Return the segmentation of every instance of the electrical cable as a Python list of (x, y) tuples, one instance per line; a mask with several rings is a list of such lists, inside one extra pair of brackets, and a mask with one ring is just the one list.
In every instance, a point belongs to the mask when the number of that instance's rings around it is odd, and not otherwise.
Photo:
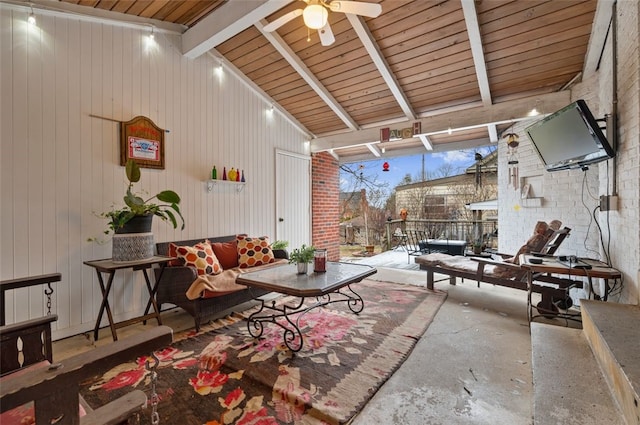
[(581, 200), (581, 201), (590, 218), (585, 235), (583, 242), (583, 246), (586, 251), (595, 254), (600, 259), (600, 252), (590, 248), (587, 245), (589, 233), (595, 217), (592, 217), (589, 207), (586, 203), (585, 198), (585, 191), (595, 200), (589, 191), (588, 185), (586, 183), (586, 178), (587, 174), (585, 170), (583, 173)]

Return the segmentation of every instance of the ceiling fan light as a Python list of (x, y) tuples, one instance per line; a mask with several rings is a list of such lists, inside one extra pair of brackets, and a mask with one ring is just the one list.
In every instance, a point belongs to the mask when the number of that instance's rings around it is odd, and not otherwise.
[(326, 8), (319, 4), (312, 4), (307, 6), (306, 6), (303, 12), (303, 18), (305, 25), (311, 29), (317, 30), (324, 27), (327, 23), (328, 16), (328, 12)]

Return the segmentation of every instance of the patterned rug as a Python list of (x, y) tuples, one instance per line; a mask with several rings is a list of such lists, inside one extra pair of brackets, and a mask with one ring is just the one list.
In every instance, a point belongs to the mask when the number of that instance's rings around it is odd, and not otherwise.
[[(193, 332), (175, 336), (173, 345), (155, 353), (160, 360), (157, 370), (156, 392), (159, 400), (157, 410), (161, 424), (261, 424), (342, 424), (350, 420), (404, 361), (427, 328), (446, 297), (446, 293), (430, 291), (425, 288), (370, 280), (365, 280), (352, 288), (364, 298), (364, 310), (358, 315), (351, 312), (345, 303), (335, 303), (323, 308), (312, 309), (300, 318), (304, 342), (302, 349), (294, 354), (284, 346), (282, 328), (272, 323), (265, 323), (263, 336), (257, 341), (248, 334), (246, 319), (256, 308), (215, 322), (197, 334)], [(83, 383), (81, 393), (90, 405), (98, 407), (136, 387), (151, 396), (151, 374), (144, 366), (146, 358), (139, 358)], [(151, 423), (150, 409), (146, 409), (140, 423)], [(277, 303), (294, 301), (288, 297), (282, 297)]]

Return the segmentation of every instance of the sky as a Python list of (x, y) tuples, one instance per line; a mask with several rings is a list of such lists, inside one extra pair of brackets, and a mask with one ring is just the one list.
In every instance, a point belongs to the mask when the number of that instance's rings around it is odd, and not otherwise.
[[(475, 163), (475, 153), (479, 152), (484, 156), (495, 150), (495, 146), (491, 147), (418, 155), (358, 162), (346, 165), (353, 169), (358, 169), (369, 179), (375, 177), (378, 182), (387, 183), (389, 191), (402, 182), (407, 173), (412, 176), (413, 181), (421, 181), (424, 155), (424, 166), (427, 179), (434, 176), (443, 177), (437, 172), (442, 166), (453, 167), (449, 175), (456, 175), (461, 173), (467, 168)], [(341, 170), (340, 175), (341, 191), (354, 191), (353, 176)], [(383, 173), (382, 168), (385, 161), (389, 162), (389, 171)]]

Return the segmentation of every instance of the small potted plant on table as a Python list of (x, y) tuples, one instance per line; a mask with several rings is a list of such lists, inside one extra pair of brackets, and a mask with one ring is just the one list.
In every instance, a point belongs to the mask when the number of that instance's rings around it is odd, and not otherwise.
[(297, 264), (297, 268), (298, 274), (306, 274), (308, 271), (308, 264), (313, 261), (315, 251), (315, 247), (311, 246), (307, 246), (304, 244), (299, 248), (295, 248), (290, 255), (289, 262)]

